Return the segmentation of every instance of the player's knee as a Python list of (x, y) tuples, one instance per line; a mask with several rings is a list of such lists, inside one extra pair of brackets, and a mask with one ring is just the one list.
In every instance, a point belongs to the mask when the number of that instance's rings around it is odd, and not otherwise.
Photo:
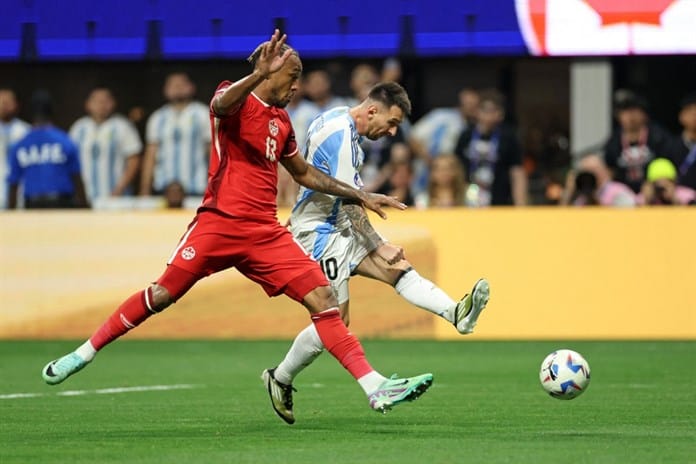
[(305, 306), (313, 313), (317, 313), (332, 308), (338, 307), (338, 302), (330, 286), (325, 286), (323, 287), (317, 287), (305, 297), (304, 302)]
[(162, 286), (155, 283), (150, 286), (146, 291), (151, 295), (152, 299), (150, 303), (150, 309), (154, 312), (160, 312), (165, 309), (173, 303), (173, 300), (168, 290)]
[(334, 308), (338, 307), (338, 302), (333, 292), (330, 287), (322, 287), (322, 289), (319, 296), (320, 300), (319, 306), (325, 308), (325, 309)]

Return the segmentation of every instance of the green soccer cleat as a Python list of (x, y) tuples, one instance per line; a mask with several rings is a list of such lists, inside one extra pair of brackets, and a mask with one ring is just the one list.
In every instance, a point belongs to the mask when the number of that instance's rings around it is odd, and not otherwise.
[(395, 405), (405, 401), (412, 401), (420, 397), (431, 385), (433, 381), (433, 375), (429, 373), (414, 377), (401, 379), (394, 375), (391, 378), (384, 381), (377, 390), (368, 396), (370, 406), (374, 411), (385, 413), (390, 410)]
[(72, 352), (62, 357), (47, 364), (44, 368), (42, 372), (43, 379), (50, 385), (55, 385), (62, 382), (71, 375), (83, 369), (88, 363), (76, 353)]
[(478, 317), (488, 303), (490, 294), (489, 284), (487, 280), (482, 278), (477, 281), (470, 294), (466, 294), (457, 304), (454, 311), (454, 324), (457, 330), (461, 334), (468, 334), (472, 333), (477, 322)]
[(274, 376), (275, 368), (263, 370), (261, 377), (265, 385), (269, 395), (273, 409), (279, 417), (289, 424), (293, 424), (295, 421), (293, 410), (293, 391), (297, 391), (290, 385), (286, 385), (276, 380)]

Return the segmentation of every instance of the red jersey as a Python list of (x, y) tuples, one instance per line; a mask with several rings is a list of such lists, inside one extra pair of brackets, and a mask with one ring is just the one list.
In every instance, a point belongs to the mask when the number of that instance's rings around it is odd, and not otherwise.
[[(211, 154), (208, 176), (208, 184), (201, 208), (209, 210), (216, 210), (233, 217), (250, 218), (259, 221), (276, 220), (277, 206), (276, 200), (278, 160), (282, 157), (292, 157), (298, 153), (294, 132), (287, 112), (283, 109), (268, 105), (251, 92), (234, 114), (221, 116), (214, 113), (211, 99), (210, 114), (212, 135)], [(233, 84), (229, 81), (224, 81), (217, 87), (216, 96)]]

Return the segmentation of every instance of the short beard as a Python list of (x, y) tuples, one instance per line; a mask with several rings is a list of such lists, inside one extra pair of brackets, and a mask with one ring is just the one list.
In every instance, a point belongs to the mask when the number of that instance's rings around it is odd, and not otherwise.
[(274, 94), (270, 102), (267, 102), (272, 106), (279, 108), (284, 108), (289, 104), (290, 100), (282, 100), (276, 96)]

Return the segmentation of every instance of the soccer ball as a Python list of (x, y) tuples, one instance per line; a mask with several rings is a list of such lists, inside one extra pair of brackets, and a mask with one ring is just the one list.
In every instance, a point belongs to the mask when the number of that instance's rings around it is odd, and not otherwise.
[(569, 400), (575, 398), (583, 393), (589, 385), (590, 381), (590, 367), (586, 360), (578, 353), (574, 351), (566, 349), (560, 349), (549, 354), (544, 360), (541, 365), (540, 374), (541, 387), (553, 397), (558, 399)]

